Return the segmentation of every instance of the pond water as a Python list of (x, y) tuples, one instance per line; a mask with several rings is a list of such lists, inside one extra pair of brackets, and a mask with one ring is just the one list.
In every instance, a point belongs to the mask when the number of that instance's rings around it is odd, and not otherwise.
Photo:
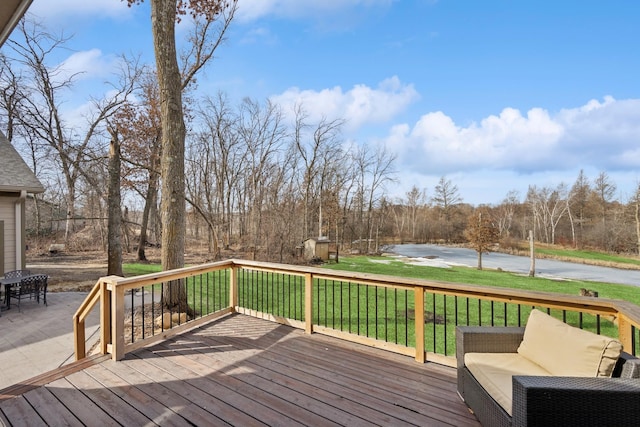
[[(545, 259), (536, 259), (535, 266), (535, 272), (537, 277), (558, 278), (626, 284), (640, 286), (640, 270), (626, 270)], [(461, 265), (473, 267), (477, 266), (477, 252), (473, 249), (427, 244), (403, 244), (389, 247), (388, 251), (397, 255), (412, 258), (423, 264), (445, 267), (452, 265)], [(483, 268), (499, 269), (517, 273), (528, 274), (530, 267), (530, 261), (529, 257), (511, 255), (500, 253), (483, 254)]]

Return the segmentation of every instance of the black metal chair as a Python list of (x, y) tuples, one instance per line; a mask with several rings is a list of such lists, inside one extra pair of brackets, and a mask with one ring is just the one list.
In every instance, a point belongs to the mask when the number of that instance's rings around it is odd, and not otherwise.
[[(30, 270), (23, 269), (21, 270), (14, 270), (5, 272), (4, 277), (6, 279), (17, 279), (31, 275)], [(10, 299), (11, 290), (14, 286), (16, 287), (20, 285), (6, 284), (4, 290), (5, 294), (4, 297), (4, 301), (5, 305), (8, 305), (9, 297)]]
[(38, 291), (37, 295), (37, 299), (38, 303), (40, 302), (40, 298), (42, 297), (44, 306), (47, 306), (47, 300), (46, 296), (48, 283), (48, 278), (50, 278), (46, 275), (38, 275), (39, 281), (37, 291)]
[(13, 286), (10, 288), (8, 297), (10, 298), (17, 299), (18, 310), (20, 307), (21, 300), (28, 296), (31, 299), (35, 299), (39, 304), (40, 300), (40, 296), (43, 295), (43, 301), (45, 305), (47, 305), (46, 298), (46, 292), (48, 275), (31, 275), (22, 278), (19, 285)]

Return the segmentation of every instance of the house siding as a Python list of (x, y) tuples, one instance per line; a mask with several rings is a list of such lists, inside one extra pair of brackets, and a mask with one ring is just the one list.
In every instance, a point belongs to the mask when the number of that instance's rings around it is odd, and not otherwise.
[[(44, 192), (44, 188), (32, 171), (0, 130), (0, 158), (3, 164), (3, 169), (0, 175), (0, 221), (4, 221), (4, 238), (2, 244), (4, 255), (0, 267), (6, 271), (24, 268), (26, 262), (25, 257), (25, 207), (24, 200), (27, 193), (35, 194)], [(20, 203), (20, 209), (16, 218), (16, 203)], [(20, 245), (19, 255), (16, 255), (16, 245)]]
[(15, 206), (16, 198), (0, 197), (0, 218), (4, 224), (4, 240), (3, 242), (4, 264), (2, 273), (4, 275), (4, 271), (8, 271), (21, 268), (20, 266), (16, 267), (16, 229)]

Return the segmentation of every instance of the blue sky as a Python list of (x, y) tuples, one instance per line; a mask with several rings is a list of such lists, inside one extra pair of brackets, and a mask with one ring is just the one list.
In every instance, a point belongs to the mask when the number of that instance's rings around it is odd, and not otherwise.
[[(604, 170), (618, 187), (618, 199), (627, 201), (640, 181), (640, 5), (636, 0), (610, 1), (478, 0), (240, 0), (238, 13), (225, 43), (218, 51), (216, 59), (199, 79), (199, 89), (204, 92), (225, 91), (235, 100), (246, 96), (259, 100), (270, 98), (289, 110), (292, 104), (301, 101), (312, 117), (345, 118), (344, 139), (367, 145), (383, 144), (396, 155), (399, 183), (388, 188), (391, 194), (401, 198), (414, 184), (432, 196), (434, 187), (442, 175), (456, 184), (465, 203), (500, 203), (510, 190), (518, 191), (523, 200), (529, 185), (556, 187), (563, 182), (571, 186), (582, 168), (591, 180)], [(74, 35), (67, 56), (58, 58), (71, 71), (84, 71), (68, 110), (81, 110), (89, 91), (107, 90), (100, 84), (115, 67), (119, 53), (140, 54), (147, 63), (153, 61), (148, 3), (131, 9), (118, 0), (34, 0), (30, 11), (44, 21), (49, 28)], [(185, 22), (178, 31), (179, 38), (185, 35)]]

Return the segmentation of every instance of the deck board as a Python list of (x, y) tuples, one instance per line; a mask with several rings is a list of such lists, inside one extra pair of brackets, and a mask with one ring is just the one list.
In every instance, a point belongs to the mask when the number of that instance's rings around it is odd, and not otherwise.
[[(141, 391), (166, 408), (166, 415), (171, 421), (177, 425), (184, 425), (182, 419), (191, 421), (194, 425), (204, 425), (211, 418), (211, 414), (204, 409), (195, 405), (186, 398), (177, 394), (160, 382), (156, 382), (150, 377), (130, 366), (129, 361), (116, 362), (108, 361), (101, 365), (104, 369), (113, 373), (119, 377), (128, 381)], [(177, 414), (178, 419), (171, 414)]]
[[(34, 409), (38, 416), (43, 420), (54, 420), (61, 425), (72, 426), (81, 426), (83, 425), (73, 413), (52, 395), (50, 391), (45, 387), (40, 387), (25, 393), (25, 398)], [(35, 425), (32, 421), (29, 425)]]
[(15, 425), (37, 425), (54, 417), (61, 423), (72, 425), (227, 425), (249, 426), (300, 425), (329, 426), (343, 425), (430, 426), (480, 426), (457, 395), (455, 369), (431, 363), (419, 364), (408, 357), (321, 335), (309, 335), (290, 327), (242, 315), (232, 315), (154, 345), (131, 352), (119, 363), (108, 360), (73, 373), (16, 397), (0, 402), (0, 419)]
[[(282, 388), (294, 390), (301, 395), (299, 399), (309, 399), (316, 402), (313, 410), (318, 412), (324, 417), (348, 424), (347, 418), (351, 418), (351, 423), (362, 423), (365, 419), (375, 423), (401, 425), (405, 422), (412, 424), (423, 425), (426, 420), (410, 412), (405, 414), (408, 418), (403, 417), (393, 418), (388, 415), (396, 410), (391, 403), (376, 396), (376, 390), (366, 391), (359, 389), (359, 384), (353, 383), (346, 375), (338, 382), (331, 381), (331, 374), (324, 370), (318, 370), (308, 359), (300, 361), (293, 359), (282, 358), (279, 362), (260, 357), (250, 362), (254, 373), (248, 380), (266, 392), (283, 393), (277, 389), (270, 389), (268, 384), (279, 384)], [(326, 406), (335, 410), (326, 412)], [(337, 407), (345, 408), (339, 414)], [(375, 411), (370, 410), (375, 407)]]

